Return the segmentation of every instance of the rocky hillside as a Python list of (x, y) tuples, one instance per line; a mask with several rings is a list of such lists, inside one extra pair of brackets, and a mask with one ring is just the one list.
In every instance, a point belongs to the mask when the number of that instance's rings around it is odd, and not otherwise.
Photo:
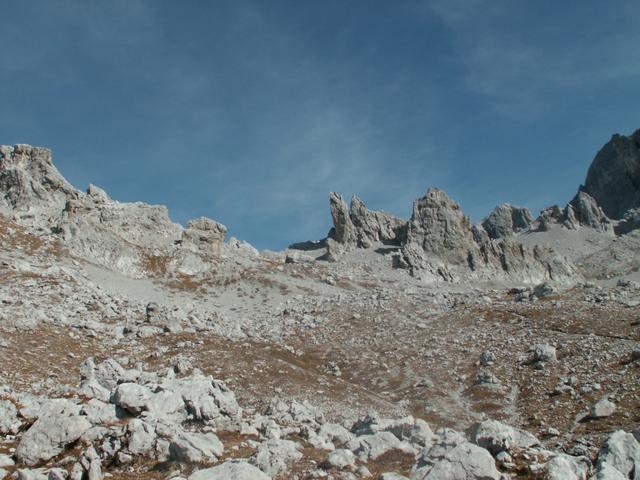
[(50, 150), (22, 145), (0, 148), (0, 389), (0, 479), (39, 480), (153, 479), (158, 480), (270, 479), (502, 480), (511, 479), (640, 479), (640, 237), (638, 226), (638, 131), (630, 137), (615, 136), (596, 157), (584, 185), (566, 207), (549, 207), (536, 218), (526, 209), (503, 203), (475, 226), (445, 192), (434, 188), (415, 201), (409, 221), (371, 210), (356, 196), (349, 207), (338, 193), (330, 194), (330, 211), (334, 225), (324, 241), (300, 243), (282, 252), (259, 252), (246, 242), (226, 238), (227, 228), (211, 218), (193, 219), (184, 227), (171, 221), (166, 207), (117, 202), (95, 185), (81, 191), (69, 184), (54, 166)]

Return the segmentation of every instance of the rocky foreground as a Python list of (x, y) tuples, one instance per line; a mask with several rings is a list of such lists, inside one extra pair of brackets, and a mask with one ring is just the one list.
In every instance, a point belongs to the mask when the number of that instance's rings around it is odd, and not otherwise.
[(172, 222), (165, 207), (117, 202), (95, 185), (82, 192), (69, 184), (53, 165), (50, 150), (21, 144), (0, 149), (0, 478), (37, 479), (290, 479), (323, 478), (346, 479), (640, 479), (640, 189), (640, 131), (628, 137), (616, 135), (597, 155), (584, 184), (568, 204), (544, 209), (536, 219), (527, 209), (503, 203), (475, 225), (443, 191), (433, 188), (415, 202), (409, 220), (370, 210), (356, 196), (349, 207), (337, 193), (329, 196), (333, 227), (326, 239), (298, 244), (282, 252), (258, 251), (247, 243), (227, 236), (227, 227), (209, 218), (194, 219), (184, 227)]
[[(467, 434), (448, 428), (432, 429), (428, 423), (412, 416), (391, 419), (368, 415), (347, 426), (326, 420), (322, 412), (307, 402), (273, 399), (263, 414), (243, 410), (226, 384), (207, 376), (184, 360), (167, 369), (151, 373), (136, 368), (127, 369), (112, 358), (98, 364), (90, 357), (80, 367), (80, 386), (66, 390), (64, 397), (52, 398), (17, 392), (5, 387), (0, 402), (0, 432), (4, 437), (0, 475), (24, 479), (102, 479), (106, 470), (113, 478), (162, 478), (196, 480), (219, 479), (318, 478), (444, 479), (455, 478), (498, 480), (510, 478), (512, 474), (551, 479), (581, 479), (593, 474), (595, 479), (622, 479), (637, 478), (640, 454), (638, 435), (619, 430), (609, 435), (597, 454), (595, 465), (586, 450), (569, 454), (546, 449), (534, 435), (494, 420), (473, 423)], [(617, 407), (604, 398), (594, 405), (589, 417), (594, 419), (610, 416)], [(554, 362), (555, 350), (547, 345), (534, 348), (534, 360)]]

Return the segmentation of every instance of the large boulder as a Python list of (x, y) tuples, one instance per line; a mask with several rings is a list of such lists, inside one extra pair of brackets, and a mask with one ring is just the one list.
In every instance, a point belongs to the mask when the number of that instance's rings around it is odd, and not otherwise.
[(509, 452), (518, 449), (526, 449), (539, 444), (539, 440), (534, 436), (527, 432), (519, 430), (495, 420), (487, 420), (473, 425), (470, 434), (471, 441), (495, 454), (504, 451)]
[(62, 452), (70, 445), (79, 439), (92, 425), (84, 416), (70, 414), (64, 411), (51, 412), (47, 415), (39, 418), (21, 438), (15, 453), (17, 459), (26, 465), (33, 466), (49, 460)]
[(368, 461), (375, 460), (381, 456), (393, 450), (397, 450), (409, 454), (414, 454), (415, 450), (407, 443), (400, 440), (392, 433), (387, 431), (383, 431), (368, 435), (362, 435), (354, 438), (347, 443), (346, 447), (361, 458)]
[(18, 417), (18, 411), (15, 405), (8, 400), (0, 399), (0, 435), (14, 434), (17, 433), (21, 425), (21, 423)]
[(423, 451), (413, 469), (411, 478), (415, 480), (501, 480), (501, 475), (497, 469), (493, 458), (488, 451), (467, 441), (445, 441), (437, 444)]
[(300, 446), (295, 442), (289, 440), (273, 439), (269, 439), (259, 445), (257, 450), (250, 460), (250, 463), (257, 467), (268, 475), (275, 477), (284, 472), (287, 471), (289, 463), (302, 459), (302, 453), (298, 451)]
[(252, 465), (241, 460), (230, 460), (214, 467), (198, 471), (192, 474), (188, 480), (270, 480), (271, 477)]
[(169, 450), (171, 459), (181, 462), (190, 463), (199, 463), (215, 461), (223, 452), (224, 448), (222, 443), (214, 433), (203, 433), (181, 432), (173, 437), (169, 446)]
[[(628, 433), (622, 430), (618, 430), (610, 435), (601, 449), (599, 453), (597, 466), (598, 471), (602, 471), (609, 467), (613, 468), (622, 474), (624, 478), (639, 478), (640, 470), (640, 444), (635, 438), (632, 433)], [(635, 472), (635, 477), (630, 476), (632, 472)]]

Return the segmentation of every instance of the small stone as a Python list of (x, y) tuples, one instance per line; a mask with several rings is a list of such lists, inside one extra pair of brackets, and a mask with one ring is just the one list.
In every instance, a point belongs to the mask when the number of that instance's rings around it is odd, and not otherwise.
[(591, 418), (603, 418), (611, 416), (616, 410), (616, 405), (605, 397), (604, 397), (595, 404), (592, 408), (590, 414)]

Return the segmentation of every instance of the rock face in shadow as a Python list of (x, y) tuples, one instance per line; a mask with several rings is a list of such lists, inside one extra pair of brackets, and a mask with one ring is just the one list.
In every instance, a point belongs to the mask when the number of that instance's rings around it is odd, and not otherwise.
[(640, 206), (640, 129), (629, 136), (614, 134), (610, 141), (602, 147), (595, 157), (588, 171), (585, 183), (581, 190), (592, 196), (609, 218), (618, 220), (623, 218), (624, 214), (629, 210)]
[(339, 193), (331, 192), (330, 197), (330, 206), (333, 223), (333, 227), (329, 233), (328, 237), (338, 244), (345, 250), (351, 250), (357, 248), (370, 248), (374, 242), (399, 242), (402, 236), (402, 229), (407, 222), (387, 213), (369, 210), (363, 201), (356, 196), (352, 197), (350, 209)]

